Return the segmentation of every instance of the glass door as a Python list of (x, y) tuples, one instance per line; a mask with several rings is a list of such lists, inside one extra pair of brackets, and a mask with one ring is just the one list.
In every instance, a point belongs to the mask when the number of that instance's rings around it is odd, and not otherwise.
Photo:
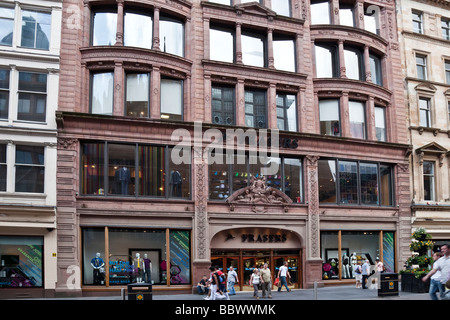
[(240, 284), (244, 287), (242, 288), (245, 289), (245, 287), (252, 287), (249, 282), (254, 269), (256, 266), (256, 262), (254, 257), (247, 257), (243, 258), (243, 279), (241, 279), (242, 283)]
[[(299, 288), (299, 268), (298, 261), (299, 261), (298, 257), (274, 257), (275, 268), (274, 273), (274, 278), (276, 278), (278, 274), (280, 268), (284, 263), (286, 260), (288, 263), (288, 270), (290, 277), (291, 278), (287, 277), (286, 281), (287, 279), (289, 289), (298, 288)], [(284, 289), (285, 291), (285, 286)]]

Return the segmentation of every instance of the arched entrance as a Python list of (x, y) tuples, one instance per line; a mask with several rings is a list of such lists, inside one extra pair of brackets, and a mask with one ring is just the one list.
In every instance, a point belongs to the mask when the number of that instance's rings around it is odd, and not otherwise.
[(254, 268), (260, 268), (267, 262), (272, 275), (272, 284), (278, 273), (279, 268), (287, 260), (289, 271), (291, 277), (289, 287), (292, 288), (302, 288), (302, 255), (301, 240), (297, 233), (288, 230), (272, 228), (256, 228), (243, 228), (229, 229), (218, 232), (211, 241), (211, 261), (213, 265), (216, 265), (226, 273), (232, 265), (238, 274), (239, 283), (235, 286), (236, 290), (254, 290), (249, 284), (250, 277)]

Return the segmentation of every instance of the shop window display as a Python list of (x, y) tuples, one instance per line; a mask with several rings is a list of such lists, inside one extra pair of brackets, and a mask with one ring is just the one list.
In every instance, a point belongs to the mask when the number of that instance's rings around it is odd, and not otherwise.
[(20, 288), (43, 287), (43, 262), (42, 258), (43, 250), (43, 238), (39, 237), (13, 236), (0, 236), (0, 288)]

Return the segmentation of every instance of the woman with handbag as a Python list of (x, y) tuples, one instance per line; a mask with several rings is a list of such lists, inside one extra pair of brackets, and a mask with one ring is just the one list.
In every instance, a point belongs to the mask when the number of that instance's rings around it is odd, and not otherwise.
[(254, 268), (253, 273), (251, 276), (250, 280), (250, 284), (253, 285), (254, 291), (253, 297), (257, 299), (259, 299), (258, 292), (259, 287), (263, 282), (262, 278), (261, 277), (257, 268)]

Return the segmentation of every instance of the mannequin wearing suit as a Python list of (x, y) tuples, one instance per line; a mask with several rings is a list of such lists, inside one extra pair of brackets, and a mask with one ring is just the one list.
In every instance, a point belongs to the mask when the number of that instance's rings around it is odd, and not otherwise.
[(136, 253), (136, 256), (133, 262), (134, 267), (136, 271), (136, 283), (140, 283), (144, 281), (142, 279), (144, 270), (145, 267), (143, 259), (140, 257), (140, 253)]
[(131, 180), (131, 176), (130, 171), (127, 167), (121, 167), (116, 171), (115, 176), (116, 182), (118, 187), (117, 189), (117, 193), (122, 194), (128, 194), (128, 184), (129, 184)]

